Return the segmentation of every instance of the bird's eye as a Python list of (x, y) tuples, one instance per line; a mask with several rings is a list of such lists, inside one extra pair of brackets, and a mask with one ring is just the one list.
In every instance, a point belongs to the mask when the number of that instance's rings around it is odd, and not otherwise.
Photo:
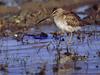
[(57, 10), (57, 7), (53, 8), (52, 12), (53, 11)]
[(52, 14), (55, 14), (57, 11), (56, 12), (57, 8), (55, 8), (52, 10)]

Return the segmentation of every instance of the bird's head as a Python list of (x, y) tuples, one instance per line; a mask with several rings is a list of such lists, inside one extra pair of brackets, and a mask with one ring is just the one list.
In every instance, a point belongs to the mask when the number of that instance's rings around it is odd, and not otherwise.
[(52, 14), (53, 18), (55, 16), (61, 15), (66, 11), (61, 8), (56, 8), (55, 10), (55, 7)]

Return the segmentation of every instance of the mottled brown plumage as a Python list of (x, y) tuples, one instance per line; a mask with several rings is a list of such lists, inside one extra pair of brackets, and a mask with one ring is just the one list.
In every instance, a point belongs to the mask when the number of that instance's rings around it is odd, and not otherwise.
[(53, 15), (54, 19), (55, 24), (56, 22), (57, 27), (61, 29), (62, 31), (73, 32), (78, 30), (82, 28), (81, 27), (89, 23), (85, 22), (87, 21), (82, 21), (79, 16), (74, 13), (75, 12), (63, 10), (62, 8), (59, 8), (55, 10), (52, 15)]
[(69, 25), (73, 26), (74, 27), (80, 26), (81, 25), (82, 26), (83, 25), (81, 19), (80, 21), (80, 17), (75, 14), (74, 12), (69, 12), (71, 13), (66, 13), (68, 14), (64, 13), (63, 16), (65, 17), (66, 21), (68, 24)]
[(62, 30), (62, 31), (69, 32), (71, 33), (71, 36), (70, 41), (72, 37), (72, 33), (72, 32), (80, 30), (82, 26), (87, 25), (85, 24), (89, 24), (86, 22), (81, 20), (79, 16), (74, 13), (75, 12), (63, 10), (62, 8), (60, 8), (56, 9), (52, 14), (54, 19), (54, 21), (58, 28)]

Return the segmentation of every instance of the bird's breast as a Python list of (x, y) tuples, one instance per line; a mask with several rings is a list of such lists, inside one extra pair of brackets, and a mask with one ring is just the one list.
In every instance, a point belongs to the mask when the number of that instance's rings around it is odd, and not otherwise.
[(61, 19), (58, 19), (54, 18), (54, 21), (57, 27), (63, 31), (72, 32), (76, 31), (80, 29), (80, 27), (71, 27), (73, 26), (69, 25), (68, 24), (65, 20)]
[(56, 25), (59, 29), (64, 30), (66, 26), (68, 26), (67, 22), (63, 21), (65, 20), (59, 19), (54, 19), (54, 21)]

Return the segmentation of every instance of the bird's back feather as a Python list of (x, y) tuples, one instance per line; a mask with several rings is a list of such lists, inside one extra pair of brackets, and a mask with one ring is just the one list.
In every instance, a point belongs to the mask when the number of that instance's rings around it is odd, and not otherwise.
[(71, 13), (66, 13), (62, 14), (65, 15), (66, 23), (67, 21), (68, 25), (75, 27), (83, 25), (81, 20), (80, 17), (73, 12), (69, 12)]

